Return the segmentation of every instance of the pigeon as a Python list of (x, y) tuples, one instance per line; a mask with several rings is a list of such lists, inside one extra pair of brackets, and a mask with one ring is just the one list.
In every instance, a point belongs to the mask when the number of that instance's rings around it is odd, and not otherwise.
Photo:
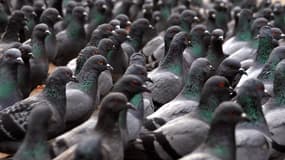
[(42, 23), (35, 26), (33, 31), (31, 40), (32, 46), (32, 53), (34, 58), (32, 59), (30, 59), (30, 65), (31, 69), (30, 76), (30, 85), (29, 85), (32, 89), (36, 87), (38, 85), (43, 84), (46, 79), (48, 75), (48, 61), (47, 56), (45, 50), (45, 39), (50, 33), (46, 24), (45, 24)]
[(128, 16), (124, 14), (117, 14), (119, 15), (115, 14), (113, 15), (118, 15), (114, 18), (120, 21), (120, 28), (124, 28), (124, 29), (128, 30), (131, 25), (131, 21), (130, 21)]
[(98, 83), (98, 78), (101, 72), (108, 69), (111, 70), (112, 66), (109, 65), (104, 57), (100, 55), (94, 55), (87, 60), (80, 71), (77, 76), (79, 82), (72, 82), (68, 83), (66, 87), (66, 100), (67, 102), (65, 120), (66, 126), (66, 130), (69, 130), (77, 126), (82, 123), (90, 117), (96, 108), (96, 102)]
[(28, 122), (27, 121), (30, 116), (31, 111), (37, 104), (42, 103), (46, 103), (50, 108), (52, 112), (52, 116), (55, 122), (50, 125), (48, 129), (48, 137), (50, 138), (55, 136), (61, 133), (64, 129), (64, 118), (66, 105), (65, 88), (66, 83), (72, 80), (75, 81), (76, 79), (72, 75), (72, 71), (66, 67), (59, 67), (48, 77), (47, 81), (46, 86), (42, 92), (37, 95), (29, 97), (14, 104), (0, 111), (0, 124), (1, 128), (0, 132), (1, 136), (1, 142), (6, 141), (15, 141), (23, 139), (25, 132), (26, 134)]
[(248, 117), (243, 111), (241, 106), (236, 103), (227, 101), (229, 102), (224, 102), (220, 104), (214, 112), (213, 119), (211, 122), (210, 127), (207, 138), (204, 143), (199, 146), (195, 151), (188, 155), (180, 159), (183, 160), (195, 160), (200, 159), (211, 160), (216, 158), (222, 160), (234, 160), (236, 156), (235, 131), (235, 126), (240, 122), (249, 121)]
[(141, 19), (138, 19), (134, 22), (132, 23), (131, 28), (129, 34), (131, 38), (132, 39), (125, 41), (127, 42), (122, 43), (122, 48), (126, 54), (130, 57), (134, 52), (138, 52), (143, 46), (142, 42), (143, 36), (148, 30), (152, 28), (152, 26), (148, 20), (144, 18), (139, 18)]
[(187, 10), (185, 10), (181, 13), (180, 20), (180, 22), (181, 20), (180, 25), (183, 31), (188, 32), (190, 32), (192, 28), (193, 23), (198, 22), (199, 18), (197, 17), (195, 12), (191, 10), (185, 9)]
[(272, 5), (274, 15), (273, 24), (274, 26), (279, 28), (284, 32), (285, 32), (285, 28), (284, 26), (285, 22), (283, 18), (282, 17), (283, 13), (284, 15), (284, 8), (283, 8), (281, 3), (275, 3), (274, 5), (273, 3), (273, 7)]
[[(54, 25), (55, 33), (58, 33), (62, 31), (67, 27), (70, 22), (72, 18), (72, 12), (73, 8), (77, 5), (75, 1), (68, 1), (65, 9), (64, 19), (63, 20), (58, 22)], [(60, 12), (61, 12), (61, 10), (57, 10)], [(60, 1), (55, 1), (58, 2)]]
[(237, 156), (236, 160), (244, 160), (255, 159), (266, 160), (269, 158), (272, 147), (270, 134), (261, 106), (261, 100), (267, 93), (265, 92), (263, 83), (259, 80), (255, 79), (248, 79), (239, 89), (237, 95), (236, 100), (243, 108), (245, 112), (248, 116), (250, 120), (250, 122), (241, 123), (237, 126), (236, 135)]
[(25, 41), (19, 36), (20, 33), (23, 29), (25, 25), (25, 16), (23, 12), (21, 11), (14, 11), (12, 15), (9, 18), (9, 19), (6, 29), (5, 27), (5, 32), (3, 33), (1, 38), (0, 49), (1, 51), (5, 51), (7, 49), (12, 48), (19, 45), (21, 41)]
[(34, 11), (33, 7), (29, 5), (25, 5), (21, 8), (21, 12), (22, 10), (25, 16), (26, 19), (27, 17), (27, 27), (28, 31), (27, 29), (25, 33), (25, 37), (27, 40), (29, 36), (30, 37), (32, 33), (34, 26), (35, 28), (36, 22), (36, 13)]
[(36, 17), (35, 18), (36, 24), (40, 23), (40, 17), (45, 9), (46, 9), (45, 3), (41, 1), (35, 1), (33, 5), (34, 12), (36, 13)]
[(160, 106), (170, 101), (177, 96), (177, 95), (181, 90), (183, 86), (184, 73), (183, 66), (183, 56), (182, 54), (184, 50), (187, 46), (189, 42), (189, 38), (187, 33), (185, 32), (178, 32), (174, 37), (170, 45), (170, 46), (169, 50), (167, 54), (156, 69), (155, 69), (148, 74), (151, 79), (152, 79), (153, 83), (149, 84), (148, 87), (152, 92), (151, 93), (153, 100), (156, 104)]
[(87, 13), (86, 12), (84, 8), (80, 6), (78, 6), (73, 9), (72, 14), (72, 18), (67, 28), (63, 31), (57, 34), (56, 37), (57, 50), (56, 55), (54, 60), (54, 64), (58, 66), (66, 65), (69, 61), (76, 57), (80, 51), (85, 46), (86, 42), (86, 37), (84, 28), (85, 18)]
[(51, 33), (50, 35), (46, 37), (45, 42), (45, 46), (46, 54), (48, 57), (49, 61), (53, 60), (54, 56), (55, 58), (56, 50), (56, 33), (54, 31), (54, 24), (60, 20), (62, 19), (57, 10), (53, 8), (49, 8), (44, 11), (43, 12), (40, 18), (41, 23), (43, 23), (47, 24)]
[(249, 30), (252, 19), (252, 13), (251, 11), (247, 9), (243, 9), (240, 13), (239, 19), (237, 23), (237, 27), (234, 29), (236, 30), (235, 35), (223, 43), (223, 50), (226, 55), (228, 55), (232, 54), (238, 50), (243, 46), (247, 44), (247, 42), (251, 40), (252, 37), (251, 36), (250, 30)]
[(151, 157), (163, 159), (178, 159), (194, 150), (197, 147), (206, 139), (206, 135), (209, 129), (209, 123), (212, 119), (212, 114), (215, 109), (221, 102), (229, 100), (235, 95), (233, 90), (234, 89), (230, 88), (228, 80), (226, 78), (219, 76), (213, 76), (207, 80), (202, 90), (201, 98), (199, 102), (199, 106), (193, 111), (185, 115), (172, 120), (168, 122), (159, 128), (152, 132), (143, 134), (137, 139), (129, 144), (126, 155), (132, 156), (132, 150), (136, 149), (144, 153), (141, 156)]
[[(102, 148), (107, 154), (103, 158), (105, 159), (122, 160), (124, 159), (124, 155), (123, 150), (124, 149), (123, 142), (120, 131), (119, 122), (119, 114), (122, 110), (131, 109), (132, 109), (132, 105), (128, 103), (127, 104), (128, 100), (127, 98), (124, 94), (116, 92), (112, 92), (107, 95), (101, 102), (97, 125), (93, 129), (93, 130), (86, 134), (84, 135), (87, 136), (94, 136), (94, 138), (99, 137), (102, 144)], [(67, 151), (62, 153), (62, 154), (55, 158), (55, 160), (65, 160), (65, 159), (74, 157), (74, 151), (77, 147), (78, 145), (75, 146), (68, 150), (74, 150), (72, 151)]]
[(8, 15), (5, 11), (4, 5), (1, 3), (0, 6), (0, 16), (1, 14), (0, 23), (0, 29), (1, 27), (0, 32), (2, 34), (4, 32), (6, 27), (8, 23)]
[(227, 57), (223, 52), (222, 46), (224, 38), (223, 36), (224, 34), (223, 30), (219, 29), (216, 29), (212, 31), (211, 36), (211, 42), (206, 56), (209, 61), (217, 71), (218, 67), (223, 60)]
[(2, 110), (11, 105), (23, 99), (23, 94), (18, 86), (17, 71), (17, 69), (20, 64), (24, 64), (23, 60), (21, 57), (21, 51), (15, 48), (11, 48), (11, 49), (6, 50), (0, 60), (0, 75), (1, 79), (0, 86), (0, 102), (1, 110)]
[(187, 79), (184, 87), (180, 93), (172, 100), (161, 107), (155, 112), (147, 117), (147, 121), (145, 121), (144, 126), (149, 130), (153, 130), (158, 128), (161, 126), (160, 121), (164, 122), (164, 123), (181, 116), (186, 114), (194, 110), (195, 110), (198, 105), (198, 101), (200, 100), (200, 94), (204, 84), (207, 80), (209, 78), (214, 74), (214, 70), (213, 66), (211, 66), (208, 60), (204, 58), (197, 58), (193, 63), (187, 76)]
[(40, 102), (38, 103), (32, 104), (35, 105), (30, 114), (30, 115), (28, 119), (28, 125), (25, 137), (22, 144), (18, 150), (13, 157), (13, 160), (50, 160), (51, 158), (49, 152), (49, 145), (47, 141), (48, 140), (47, 133), (47, 129), (52, 122), (52, 111), (48, 103), (44, 102)]

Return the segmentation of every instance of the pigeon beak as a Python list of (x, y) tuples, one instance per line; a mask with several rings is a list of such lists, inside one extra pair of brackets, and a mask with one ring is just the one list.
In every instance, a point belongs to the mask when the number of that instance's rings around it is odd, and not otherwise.
[(216, 18), (216, 14), (212, 14), (211, 18), (212, 16), (212, 18)]
[(285, 34), (282, 33), (280, 36), (281, 36), (281, 39), (285, 39)]
[(125, 37), (130, 40), (132, 38), (130, 37), (132, 36), (128, 35)]
[(28, 56), (31, 58), (35, 58), (34, 57), (32, 53), (31, 51), (29, 54), (28, 52)]
[(219, 36), (218, 39), (222, 41), (224, 40), (224, 37), (223, 36)]
[(50, 35), (52, 33), (48, 30), (46, 30), (45, 33), (46, 35)]
[(250, 122), (250, 120), (246, 113), (242, 113), (241, 117), (241, 121)]
[(142, 91), (151, 93), (151, 91), (144, 85), (141, 86)]
[(36, 12), (32, 12), (32, 14), (35, 18), (37, 16)]
[(245, 72), (244, 68), (240, 68), (239, 71), (240, 74), (243, 75), (248, 75), (246, 71)]
[(146, 78), (146, 82), (154, 83), (151, 78), (147, 77)]
[(194, 20), (195, 22), (199, 22), (200, 19), (196, 16), (194, 16)]
[(127, 21), (127, 25), (131, 25), (131, 21)]
[(105, 3), (103, 6), (102, 4), (102, 8), (106, 10), (108, 7)]
[(256, 40), (260, 38), (260, 36), (261, 35), (257, 34), (254, 39)]
[(120, 29), (121, 28), (120, 25), (116, 25), (115, 28), (116, 29)]
[(268, 93), (268, 92), (265, 88), (263, 96), (264, 98), (268, 98), (272, 97), (272, 95)]
[(235, 97), (237, 95), (236, 90), (235, 92), (231, 86), (230, 85), (229, 90), (230, 94), (229, 92), (231, 98)]
[(75, 82), (79, 82), (77, 78), (78, 77), (72, 76), (71, 79), (71, 81)]
[(111, 72), (114, 68), (109, 64), (106, 65), (107, 69), (107, 70), (111, 70)]
[(24, 62), (22, 58), (20, 57), (19, 56), (16, 60), (17, 63), (20, 64), (24, 64)]
[(148, 27), (151, 29), (153, 29), (153, 27), (150, 23)]
[(116, 33), (116, 31), (114, 30), (112, 30), (112, 34), (115, 35)]
[(59, 21), (63, 19), (62, 18), (59, 14), (57, 17), (58, 22)]
[(83, 12), (83, 15), (86, 16), (87, 16), (87, 12)]
[(126, 104), (127, 109), (136, 110), (136, 108), (132, 103), (128, 102)]
[(215, 68), (211, 65), (209, 65), (210, 72), (211, 71), (215, 71)]

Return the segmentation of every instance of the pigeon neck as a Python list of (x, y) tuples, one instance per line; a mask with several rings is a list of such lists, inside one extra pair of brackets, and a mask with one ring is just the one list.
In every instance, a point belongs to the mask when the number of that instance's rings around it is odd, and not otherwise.
[(118, 92), (122, 93), (126, 96), (128, 100), (132, 99), (136, 93), (133, 93), (128, 90), (128, 87), (124, 86), (119, 86), (121, 85), (117, 86), (116, 87), (116, 83), (112, 91), (114, 92)]
[(144, 32), (139, 30), (141, 28), (136, 28), (135, 30), (133, 26), (129, 34), (131, 38), (129, 41), (132, 46), (135, 50), (137, 53), (141, 47), (141, 46), (143, 35)]
[(277, 27), (282, 26), (283, 26), (285, 22), (283, 15), (283, 14), (279, 15), (274, 16), (274, 26), (279, 26)]
[(67, 12), (62, 22), (63, 27), (66, 28), (64, 27), (68, 26), (69, 22), (70, 23), (72, 19), (72, 13), (71, 12)]
[(266, 121), (263, 114), (261, 104), (261, 100), (260, 98), (251, 96), (247, 94), (245, 94), (241, 92), (237, 97), (237, 102), (243, 107), (244, 111), (248, 116), (250, 120), (250, 122), (245, 122), (238, 125), (244, 128), (254, 128), (263, 132), (267, 134), (269, 131)]
[(189, 23), (183, 20), (182, 20), (180, 25), (183, 31), (188, 32), (192, 31), (191, 30), (191, 27), (192, 23)]
[(216, 15), (216, 23), (218, 28), (222, 28), (225, 32), (227, 28), (227, 24), (229, 20), (229, 15), (228, 17), (226, 12), (228, 11), (221, 9), (223, 10), (217, 10)]
[(169, 50), (164, 58), (159, 65), (160, 67), (168, 69), (171, 72), (177, 75), (181, 75), (183, 72), (183, 65), (182, 67), (183, 61), (183, 52), (185, 48), (185, 47), (180, 44), (179, 42), (175, 42), (175, 39), (173, 39), (171, 44)]
[(98, 122), (95, 128), (96, 131), (100, 131), (107, 134), (111, 134), (115, 131), (118, 132), (120, 131), (119, 126), (119, 122), (118, 124), (119, 118), (119, 113), (110, 112), (110, 111), (103, 110), (99, 112)]
[(208, 136), (205, 143), (206, 143), (204, 147), (209, 149), (211, 153), (224, 160), (231, 160), (235, 159), (236, 152), (235, 139), (235, 125), (233, 124), (226, 124), (228, 123), (222, 124), (218, 124), (212, 123), (211, 127), (210, 128)]
[(272, 43), (272, 38), (270, 37), (262, 37), (264, 38), (260, 38), (257, 52), (256, 61), (256, 62), (261, 64), (265, 64), (273, 48)]
[(92, 97), (97, 93), (98, 79), (100, 73), (98, 70), (94, 69), (85, 68), (83, 67), (81, 71), (80, 71), (78, 75), (78, 79), (80, 87), (80, 89), (86, 93), (90, 96), (92, 95)]
[(268, 81), (273, 81), (274, 74), (274, 70), (277, 64), (276, 62), (269, 63), (267, 62), (262, 70), (262, 72), (258, 75), (258, 79), (262, 80), (263, 81), (270, 80)]
[(190, 73), (190, 77), (189, 78), (186, 82), (185, 86), (182, 91), (181, 94), (185, 97), (190, 100), (199, 101), (200, 97), (200, 94), (203, 86), (204, 80), (202, 77), (199, 77), (199, 74), (195, 73)]
[(246, 41), (251, 40), (251, 35), (252, 37), (251, 33), (249, 29), (250, 28), (249, 21), (248, 23), (246, 19), (248, 18), (245, 19), (245, 17), (240, 17), (240, 18), (237, 25), (237, 30), (236, 35), (238, 39), (242, 41)]
[(168, 53), (171, 41), (173, 40), (173, 37), (169, 38), (165, 38), (164, 42), (165, 46), (165, 50), (164, 51), (165, 55)]
[(32, 39), (32, 53), (35, 58), (41, 58), (45, 59), (46, 57), (45, 50), (44, 39), (41, 39), (35, 36), (33, 36)]
[(105, 13), (103, 13), (97, 10), (95, 4), (91, 9), (88, 17), (90, 17), (89, 19), (91, 23), (97, 24), (101, 24), (104, 23), (105, 19), (106, 18)]
[(85, 37), (85, 35), (84, 24), (78, 20), (74, 18), (73, 17), (69, 24), (67, 28), (67, 33), (69, 37), (73, 39), (77, 39), (81, 37)]
[(204, 122), (210, 123), (213, 117), (213, 113), (216, 108), (221, 102), (218, 98), (219, 95), (209, 94), (204, 94), (202, 93), (198, 108), (198, 114), (201, 120), (206, 121)]
[(170, 6), (164, 5), (166, 6), (161, 7), (160, 12), (164, 21), (168, 21), (167, 20), (169, 17), (171, 13), (171, 11)]
[(283, 78), (279, 78), (277, 76), (274, 77), (277, 77), (277, 78), (274, 79), (273, 86), (274, 97), (275, 101), (278, 105), (279, 106), (284, 106), (285, 104), (285, 87), (283, 83), (283, 79), (285, 78), (281, 77)]
[(198, 38), (193, 38), (193, 40), (191, 42), (192, 46), (190, 47), (191, 49), (191, 55), (192, 55), (196, 58), (202, 57), (206, 56), (206, 47), (203, 42), (204, 41), (202, 41)]
[(224, 56), (222, 48), (222, 42), (218, 42), (214, 40), (213, 40), (210, 45), (209, 48), (207, 55), (208, 55), (208, 59), (211, 59), (216, 60), (216, 58), (221, 57), (223, 57)]
[(51, 84), (47, 83), (45, 89), (44, 88), (43, 93), (50, 102), (54, 105), (56, 110), (58, 111), (62, 118), (63, 117), (64, 117), (66, 110), (66, 89), (65, 85), (61, 84)]
[(5, 63), (0, 65), (0, 74), (2, 81), (1, 79), (0, 90), (0, 98), (3, 97), (7, 97), (13, 93), (16, 89), (17, 85), (17, 66), (19, 65), (11, 64), (7, 64)]

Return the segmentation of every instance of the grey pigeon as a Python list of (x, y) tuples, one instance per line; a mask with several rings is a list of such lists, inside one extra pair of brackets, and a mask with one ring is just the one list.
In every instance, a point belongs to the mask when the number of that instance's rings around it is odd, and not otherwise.
[(65, 121), (66, 121), (66, 130), (72, 129), (86, 120), (92, 115), (96, 108), (96, 103), (98, 83), (98, 79), (101, 72), (108, 69), (112, 69), (112, 67), (108, 64), (106, 58), (100, 55), (94, 55), (87, 60), (80, 71), (77, 76), (78, 78), (78, 82), (71, 82), (67, 84), (66, 93), (67, 101)]
[(48, 132), (48, 137), (50, 138), (56, 136), (64, 131), (64, 120), (66, 105), (66, 95), (65, 91), (66, 89), (65, 84), (72, 80), (76, 80), (72, 75), (71, 70), (66, 67), (59, 67), (51, 74), (47, 80), (46, 86), (42, 92), (34, 96), (32, 96), (18, 102), (13, 105), (8, 107), (3, 110), (1, 110), (0, 123), (1, 128), (0, 132), (1, 136), (1, 141), (14, 141), (23, 139), (24, 135), (27, 131), (28, 119), (30, 116), (31, 110), (39, 103), (46, 103), (50, 108), (52, 112), (52, 118), (56, 121), (49, 125)]
[[(102, 101), (100, 107), (99, 115), (98, 118), (98, 122), (95, 128), (85, 135), (86, 136), (90, 136), (94, 135), (95, 138), (99, 136), (101, 139), (103, 146), (102, 146), (107, 153), (107, 157), (103, 157), (105, 158), (115, 160), (123, 160), (124, 156), (123, 149), (123, 140), (120, 132), (119, 121), (120, 112), (123, 110), (132, 108), (132, 105), (129, 104), (128, 101), (127, 97), (123, 94), (122, 93), (112, 92), (107, 95)], [(55, 160), (65, 160), (68, 158), (74, 157), (74, 151), (76, 147), (78, 145), (75, 145), (75, 147), (72, 147), (68, 150), (57, 157), (56, 156)], [(69, 150), (73, 150), (73, 151), (69, 151)]]
[(205, 157), (204, 160), (211, 160), (216, 158), (222, 160), (236, 160), (236, 155), (235, 132), (235, 126), (240, 122), (245, 121), (249, 121), (246, 115), (242, 110), (241, 106), (236, 103), (230, 102), (222, 102), (217, 108), (213, 114), (214, 114), (213, 120), (211, 122), (210, 128), (206, 139), (204, 143), (199, 146), (195, 151), (184, 157), (180, 160), (199, 160), (198, 156)]
[(26, 135), (22, 144), (18, 150), (15, 154), (13, 158), (13, 160), (50, 160), (51, 158), (49, 152), (49, 147), (47, 134), (47, 130), (49, 126), (49, 124), (53, 123), (52, 120), (52, 111), (48, 103), (44, 102), (40, 102), (35, 104), (35, 108), (31, 110), (30, 116), (28, 119), (28, 126)]
[(22, 57), (21, 59), (21, 54), (20, 50), (13, 48), (6, 50), (0, 60), (0, 78), (1, 76), (0, 85), (0, 102), (1, 110), (23, 99), (24, 98), (23, 94), (21, 90), (18, 86), (18, 84), (17, 69), (19, 65), (24, 63)]
[(185, 48), (187, 47), (189, 39), (188, 34), (185, 32), (178, 32), (174, 37), (170, 45), (170, 46), (169, 50), (167, 54), (156, 69), (155, 69), (148, 74), (151, 79), (152, 79), (153, 83), (149, 84), (148, 86), (151, 91), (152, 91), (151, 94), (154, 102), (158, 104), (155, 105), (162, 105), (170, 101), (178, 95), (178, 94), (181, 90), (183, 86), (184, 73), (183, 66), (183, 56), (182, 54)]

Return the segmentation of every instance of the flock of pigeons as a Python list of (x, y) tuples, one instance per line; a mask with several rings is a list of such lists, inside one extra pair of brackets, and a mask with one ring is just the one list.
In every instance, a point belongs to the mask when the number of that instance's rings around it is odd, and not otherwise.
[[(261, 0), (173, 0), (0, 0), (0, 152), (7, 154), (2, 159), (13, 160), (188, 160), (285, 160), (285, 33), (285, 8), (280, 1)], [(41, 89), (34, 95), (34, 89)]]

